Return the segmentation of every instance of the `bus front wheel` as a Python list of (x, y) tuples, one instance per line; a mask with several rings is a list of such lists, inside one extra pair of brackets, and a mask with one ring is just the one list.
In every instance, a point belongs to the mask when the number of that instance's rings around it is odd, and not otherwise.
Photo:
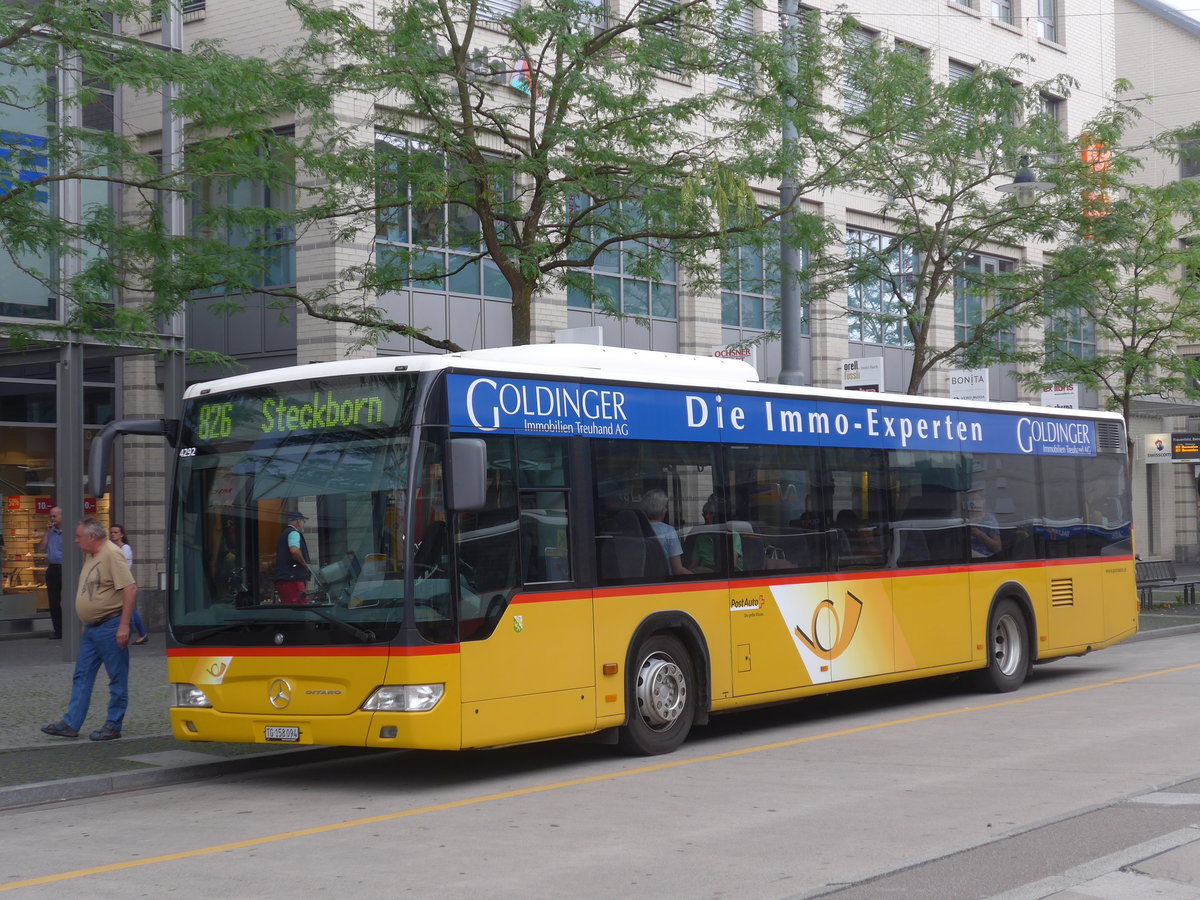
[(694, 667), (690, 655), (680, 640), (670, 634), (657, 634), (646, 639), (638, 648), (628, 690), (628, 723), (621, 729), (620, 744), (627, 751), (643, 755), (657, 755), (671, 752), (678, 748), (686, 738), (694, 721), (696, 708)]
[(1017, 689), (1024, 681), (1030, 666), (1029, 635), (1027, 620), (1017, 603), (1010, 599), (1003, 599), (995, 605), (989, 617), (986, 648), (987, 654), (987, 666), (976, 675), (979, 689), (990, 692), (1009, 692)]

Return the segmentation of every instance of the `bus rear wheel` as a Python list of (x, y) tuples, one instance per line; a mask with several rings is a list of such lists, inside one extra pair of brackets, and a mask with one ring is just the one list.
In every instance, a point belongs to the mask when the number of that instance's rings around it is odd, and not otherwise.
[(626, 751), (644, 755), (657, 755), (671, 752), (678, 748), (686, 738), (694, 721), (696, 708), (694, 666), (689, 653), (680, 640), (670, 634), (657, 634), (646, 639), (638, 648), (628, 687), (628, 722), (620, 731), (620, 744)]
[(987, 667), (977, 674), (977, 685), (981, 690), (997, 693), (1014, 691), (1022, 685), (1030, 667), (1029, 632), (1027, 621), (1018, 604), (1010, 599), (1003, 599), (994, 606), (989, 617), (986, 648), (987, 654)]

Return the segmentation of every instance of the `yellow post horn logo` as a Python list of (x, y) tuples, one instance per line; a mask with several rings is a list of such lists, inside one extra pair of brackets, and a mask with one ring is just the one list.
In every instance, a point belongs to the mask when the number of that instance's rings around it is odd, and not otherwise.
[[(845, 623), (840, 622), (834, 602), (828, 599), (821, 601), (814, 609), (810, 628), (812, 637), (804, 632), (798, 624), (794, 629), (796, 635), (814, 655), (827, 661), (831, 661), (841, 655), (847, 649), (853, 638), (861, 618), (863, 602), (847, 590), (845, 609)], [(827, 611), (832, 624), (830, 645), (821, 639), (818, 621), (823, 611)]]

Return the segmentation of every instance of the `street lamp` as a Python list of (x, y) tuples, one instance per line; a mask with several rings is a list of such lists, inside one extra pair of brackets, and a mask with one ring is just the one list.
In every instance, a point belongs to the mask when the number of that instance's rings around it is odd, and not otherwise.
[(1015, 194), (1018, 207), (1028, 207), (1033, 204), (1038, 193), (1050, 190), (1054, 185), (1048, 182), (1038, 181), (1030, 167), (1030, 159), (1028, 155), (1021, 155), (1019, 162), (1019, 166), (1013, 182), (1009, 184), (1000, 185), (995, 189), (1001, 192)]
[[(790, 85), (784, 100), (784, 115), (781, 132), (781, 138), (789, 168), (784, 174), (780, 188), (781, 215), (780, 220), (780, 329), (781, 369), (778, 379), (781, 384), (804, 385), (804, 375), (801, 364), (803, 315), (802, 300), (797, 280), (803, 264), (799, 249), (795, 246), (796, 184), (792, 169), (794, 152), (799, 144), (794, 114), (798, 102)], [(797, 76), (799, 43), (796, 33), (800, 12), (797, 0), (781, 0), (781, 43), (789, 82)]]

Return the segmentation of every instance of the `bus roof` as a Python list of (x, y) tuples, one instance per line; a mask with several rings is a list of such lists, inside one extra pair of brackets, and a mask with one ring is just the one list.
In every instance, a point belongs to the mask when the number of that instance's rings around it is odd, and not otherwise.
[[(652, 387), (691, 387), (848, 401), (858, 393), (845, 390), (760, 382), (755, 368), (742, 360), (694, 356), (666, 352), (567, 343), (530, 345), (467, 351), (457, 353), (377, 357), (307, 364), (243, 374), (191, 385), (184, 394), (185, 400), (213, 394), (247, 390), (273, 384), (345, 376), (399, 372), (458, 371), (502, 373), (517, 376), (623, 382)], [(1015, 402), (974, 402), (935, 397), (880, 392), (860, 396), (864, 402), (956, 409), (965, 407), (1025, 413), (1036, 410), (1039, 415), (1081, 416), (1122, 421), (1119, 413), (1097, 410), (1060, 409)]]

